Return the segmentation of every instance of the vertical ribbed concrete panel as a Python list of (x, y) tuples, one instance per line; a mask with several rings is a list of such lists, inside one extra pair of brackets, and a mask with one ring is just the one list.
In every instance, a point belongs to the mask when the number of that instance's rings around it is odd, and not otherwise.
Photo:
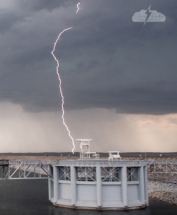
[(143, 166), (139, 168), (139, 182), (140, 196), (140, 200), (143, 205), (145, 204), (145, 200), (144, 185), (144, 170)]
[(145, 203), (147, 207), (149, 205), (148, 192), (148, 186), (147, 173), (147, 166), (145, 166), (144, 169), (144, 184), (145, 188), (144, 186), (145, 194)]
[[(137, 209), (144, 208), (148, 203), (147, 176), (147, 170), (146, 163), (141, 161), (112, 161), (97, 159), (90, 159), (88, 160), (61, 160), (57, 165), (53, 165), (53, 169), (52, 167), (51, 170), (52, 179), (49, 178), (49, 198), (52, 203), (60, 207), (64, 207), (84, 209), (94, 209), (106, 210), (133, 209)], [(62, 178), (59, 180), (60, 176)]]
[(55, 165), (53, 168), (53, 173), (54, 187), (54, 202), (56, 203), (58, 200), (59, 186), (59, 181), (58, 183), (59, 178), (58, 175), (59, 177), (58, 169)]
[(122, 190), (122, 201), (124, 205), (124, 207), (127, 207), (128, 206), (128, 202), (127, 195), (128, 195), (127, 190), (127, 167), (125, 166), (124, 165), (121, 169), (121, 176)]
[(96, 175), (97, 189), (97, 206), (100, 207), (102, 206), (102, 189), (101, 174), (101, 168), (102, 167), (98, 166), (96, 168)]
[(48, 194), (49, 202), (51, 199), (51, 183), (49, 178), (48, 180)]
[[(48, 178), (48, 196), (50, 201), (52, 197), (52, 188), (51, 183), (52, 183), (50, 178)], [(51, 168), (53, 167), (49, 166), (48, 169), (49, 167), (49, 173), (52, 174)]]
[(76, 170), (75, 166), (71, 166), (70, 169), (71, 173), (70, 171), (71, 179), (71, 203), (74, 207), (76, 203)]

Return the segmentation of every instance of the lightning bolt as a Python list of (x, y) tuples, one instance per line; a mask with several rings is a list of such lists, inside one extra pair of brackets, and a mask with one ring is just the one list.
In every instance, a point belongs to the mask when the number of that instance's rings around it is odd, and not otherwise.
[(80, 1), (77, 5), (77, 10), (76, 12), (77, 14), (80, 9), (79, 5), (80, 7)]
[(59, 85), (60, 93), (62, 100), (62, 117), (63, 123), (67, 131), (69, 136), (72, 141), (73, 149), (72, 147), (72, 152), (74, 155), (75, 145), (74, 140), (72, 136), (71, 137), (71, 133), (65, 121), (64, 115), (65, 117), (64, 101), (64, 97), (62, 89), (62, 84), (61, 77), (59, 72), (59, 68), (60, 64), (58, 59), (56, 57), (54, 53), (56, 48), (57, 43), (63, 33), (73, 28), (71, 27), (69, 28), (64, 29), (62, 32), (60, 32), (54, 44), (53, 49), (51, 53), (54, 59), (57, 63), (56, 71), (59, 81)]
[[(62, 99), (62, 118), (63, 124), (65, 127), (71, 140), (72, 140), (72, 146), (73, 144), (72, 152), (74, 155), (75, 145), (74, 140), (72, 136), (71, 137), (71, 133), (65, 121), (65, 116), (64, 101), (64, 97), (62, 89), (62, 84), (61, 77), (59, 72), (59, 68), (60, 64), (58, 59), (57, 58), (54, 53), (56, 48), (56, 46), (58, 42), (58, 41), (63, 33), (73, 28), (71, 27), (65, 29), (61, 32), (60, 32), (55, 42), (54, 43), (53, 49), (51, 53), (54, 59), (57, 63), (56, 72), (58, 77), (59, 83), (60, 94)], [(77, 14), (80, 9), (79, 6), (80, 5), (80, 1), (77, 5), (77, 10), (76, 12)]]
[(147, 14), (146, 21), (145, 19), (144, 25), (145, 25), (150, 16), (152, 12), (150, 9), (151, 7), (151, 5), (150, 5), (145, 14)]

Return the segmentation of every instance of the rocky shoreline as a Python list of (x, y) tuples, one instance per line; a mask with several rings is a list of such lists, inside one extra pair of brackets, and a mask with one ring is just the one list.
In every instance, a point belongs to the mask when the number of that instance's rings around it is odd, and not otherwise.
[(153, 198), (157, 198), (159, 200), (167, 202), (173, 204), (177, 205), (177, 186), (176, 184), (160, 182), (158, 181), (149, 181), (148, 186), (148, 193), (149, 197)]

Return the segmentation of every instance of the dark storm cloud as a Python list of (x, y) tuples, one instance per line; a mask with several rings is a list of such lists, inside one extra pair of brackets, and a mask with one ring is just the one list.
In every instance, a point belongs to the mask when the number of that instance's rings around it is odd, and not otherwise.
[[(53, 44), (59, 33), (65, 28), (72, 26), (74, 28), (64, 34), (59, 42), (55, 53), (60, 61), (60, 72), (62, 80), (63, 91), (65, 96), (65, 107), (70, 109), (91, 108), (97, 107), (114, 108), (119, 112), (130, 113), (162, 114), (167, 113), (177, 112), (177, 87), (176, 83), (177, 79), (176, 69), (177, 44), (176, 40), (177, 32), (175, 8), (177, 5), (174, 1), (166, 0), (152, 1), (148, 0), (142, 1), (138, 0), (126, 1), (108, 1), (104, 0), (90, 1), (81, 1), (81, 9), (77, 15), (75, 14), (77, 1), (23, 1), (19, 0), (17, 6), (10, 9), (6, 8), (1, 15), (0, 28), (1, 47), (0, 94), (1, 101), (9, 101), (22, 104), (25, 109), (29, 111), (50, 111), (59, 110), (61, 102), (58, 86), (58, 81), (55, 71), (56, 63), (51, 55)], [(162, 23), (147, 23), (144, 27), (142, 23), (132, 23), (132, 17), (135, 12), (148, 8), (151, 3), (151, 10), (156, 10), (162, 13), (167, 17), (166, 22)]]
[(18, 4), (22, 9), (34, 11), (38, 11), (44, 9), (50, 10), (55, 9), (61, 7), (66, 7), (70, 5), (74, 5), (78, 3), (78, 1), (74, 0), (49, 0), (51, 1), (45, 0), (32, 0), (28, 1), (24, 0), (17, 0)]

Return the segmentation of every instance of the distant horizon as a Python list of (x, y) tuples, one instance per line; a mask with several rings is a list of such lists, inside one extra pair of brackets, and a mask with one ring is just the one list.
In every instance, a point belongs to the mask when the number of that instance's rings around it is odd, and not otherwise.
[[(68, 155), (72, 157), (76, 156), (80, 156), (79, 155), (80, 152), (76, 152), (73, 154), (70, 152), (28, 152), (24, 153), (20, 152), (16, 153), (12, 152), (7, 152), (9, 153), (0, 153), (0, 157), (5, 155), (14, 156), (12, 155), (19, 156), (62, 156), (68, 156)], [(124, 157), (128, 156), (132, 156), (139, 157), (141, 154), (141, 157), (145, 157), (143, 156), (149, 157), (153, 156), (157, 157), (161, 157), (176, 156), (177, 158), (177, 152), (144, 152), (140, 151), (142, 152), (120, 152), (120, 155)], [(109, 153), (107, 152), (96, 152), (102, 156), (108, 156)]]

